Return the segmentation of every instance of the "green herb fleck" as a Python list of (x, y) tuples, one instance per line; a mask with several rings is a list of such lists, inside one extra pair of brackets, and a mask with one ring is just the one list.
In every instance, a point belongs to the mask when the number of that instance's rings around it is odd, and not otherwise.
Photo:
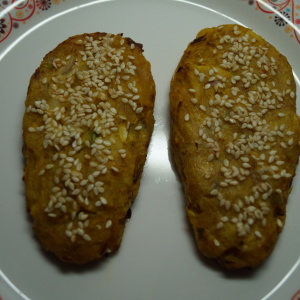
[(96, 132), (92, 131), (91, 133), (90, 131), (90, 138), (92, 143), (94, 143), (96, 139), (98, 136), (98, 134)]

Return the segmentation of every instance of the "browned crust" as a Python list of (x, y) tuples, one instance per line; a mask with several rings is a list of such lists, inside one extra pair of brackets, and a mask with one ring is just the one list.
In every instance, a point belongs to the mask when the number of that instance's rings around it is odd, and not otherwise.
[[(186, 209), (189, 220), (193, 228), (195, 239), (200, 252), (206, 256), (217, 260), (224, 268), (237, 269), (256, 266), (262, 263), (272, 252), (285, 221), (286, 205), (299, 155), (299, 118), (296, 114), (295, 85), (291, 68), (285, 57), (262, 38), (249, 29), (236, 25), (225, 25), (217, 28), (209, 28), (201, 30), (194, 41), (189, 44), (177, 67), (171, 82), (170, 95), (171, 121), (171, 135), (170, 140), (173, 157), (185, 191)], [(240, 39), (241, 49), (233, 53), (230, 37), (237, 38), (247, 36), (248, 42)], [(251, 91), (260, 91), (263, 83), (269, 92), (263, 90), (259, 95), (266, 98), (249, 102)], [(231, 52), (233, 61), (237, 58), (238, 69), (233, 71), (234, 65), (226, 67), (224, 60), (231, 61), (226, 53)], [(247, 68), (241, 69), (246, 65), (247, 57), (253, 48), (249, 47), (256, 47), (256, 54), (263, 53), (257, 57), (253, 55)], [(242, 127), (243, 122), (250, 124), (250, 111), (254, 120), (257, 116), (257, 124), (250, 127)], [(258, 130), (267, 131), (267, 138), (263, 133), (257, 141), (250, 142), (250, 137), (259, 135)], [(242, 107), (248, 118), (240, 116), (238, 120), (238, 106)], [(252, 79), (244, 82), (241, 78), (246, 77), (244, 71), (252, 73)], [(260, 66), (257, 60), (266, 53), (267, 61)], [(240, 89), (234, 96), (231, 90), (234, 86)], [(212, 115), (214, 109), (218, 109), (216, 119)], [(270, 148), (258, 149), (260, 140), (262, 145)], [(241, 76), (234, 84), (233, 76)], [(279, 174), (282, 172), (288, 173), (288, 178)], [(266, 99), (270, 96), (271, 103), (267, 105)], [(253, 74), (260, 76), (255, 82)], [(241, 157), (245, 157), (245, 162), (241, 161)], [(242, 224), (239, 230), (237, 223)], [(284, 161), (282, 165), (276, 161)], [(218, 125), (215, 120), (221, 120)], [(275, 135), (270, 132), (280, 132)], [(240, 53), (244, 55), (236, 58)], [(236, 146), (231, 148), (230, 143)], [(243, 56), (243, 61), (238, 61)], [(215, 97), (220, 96), (220, 101)], [(228, 99), (223, 99), (226, 94)], [(227, 42), (223, 39), (227, 36)]]
[[(63, 261), (72, 263), (81, 264), (97, 259), (107, 253), (115, 252), (119, 247), (122, 239), (127, 213), (138, 192), (141, 177), (154, 124), (153, 111), (155, 95), (155, 87), (151, 72), (150, 64), (142, 54), (142, 46), (129, 38), (123, 38), (122, 34), (112, 35), (97, 32), (70, 37), (45, 56), (39, 67), (31, 77), (25, 104), (26, 110), (23, 121), (23, 138), (24, 142), (23, 153), (26, 160), (24, 168), (24, 180), (26, 187), (26, 199), (28, 209), (33, 218), (35, 231), (44, 249), (53, 253)], [(45, 148), (44, 142), (46, 133), (44, 115), (48, 114), (49, 118), (55, 119), (59, 126), (68, 126), (65, 118), (78, 114), (83, 105), (87, 105), (84, 109), (84, 115), (69, 123), (78, 131), (83, 146), (70, 155), (79, 144), (79, 137), (73, 136), (65, 146), (60, 144), (59, 137), (53, 140), (53, 146), (49, 145)], [(99, 59), (106, 58), (101, 62), (107, 69), (107, 73), (100, 64), (96, 69), (98, 73), (96, 80), (104, 82), (97, 87), (85, 82), (79, 73), (83, 71), (89, 72), (92, 68), (88, 66), (83, 51), (95, 51), (93, 57), (100, 53)], [(60, 156), (62, 153), (74, 159), (69, 169), (78, 173), (79, 182), (71, 177), (72, 186), (63, 179), (65, 166), (68, 162)], [(121, 99), (128, 96), (120, 95), (113, 97), (120, 86), (125, 94), (139, 95), (139, 99), (132, 100), (135, 104), (124, 103)], [(36, 101), (44, 100), (49, 107), (42, 112), (32, 111), (29, 107), (37, 109)], [(98, 51), (96, 48), (86, 49), (84, 43), (87, 38), (100, 42)], [(109, 132), (96, 126), (95, 120), (105, 120), (110, 123)], [(50, 205), (50, 199), (55, 195), (57, 188), (59, 193), (64, 190), (63, 195), (57, 196), (64, 199), (62, 203), (55, 206), (60, 200)], [(73, 125), (92, 113), (97, 115), (91, 124), (82, 122), (80, 126)], [(77, 85), (90, 87), (91, 94), (84, 92), (79, 96), (75, 96)], [(136, 66), (132, 74), (125, 73), (125, 68), (116, 70), (123, 61), (130, 70), (129, 64)], [(91, 155), (92, 147), (102, 139), (103, 149)], [(91, 174), (96, 175), (93, 182), (88, 180), (87, 184), (81, 186), (82, 181), (88, 179)], [(123, 49), (117, 60), (107, 53), (117, 54), (119, 49)], [(30, 132), (30, 128), (36, 128), (45, 126), (41, 131)], [(80, 162), (81, 166), (80, 172), (75, 165), (76, 160)], [(99, 208), (100, 197), (107, 200)], [(65, 110), (58, 116), (54, 109)], [(95, 193), (96, 182), (102, 182), (100, 186)], [(93, 189), (87, 192), (89, 184), (94, 184)], [(116, 69), (115, 76), (109, 74), (112, 69)], [(129, 82), (133, 84), (137, 90), (128, 87)], [(108, 50), (104, 44), (108, 44), (112, 50)], [(80, 193), (76, 195), (75, 189), (80, 189)], [(121, 79), (128, 74), (130, 79)], [(60, 151), (56, 150), (55, 145), (61, 147)], [(50, 170), (44, 167), (53, 164)], [(90, 164), (91, 160), (95, 162), (96, 166)], [(59, 178), (59, 183), (55, 182), (55, 177)], [(103, 166), (108, 169), (104, 174)], [(45, 174), (39, 175), (44, 168)], [(82, 194), (85, 189), (88, 196)], [(101, 86), (109, 86), (106, 90)], [(57, 152), (58, 158), (53, 160)], [(79, 199), (80, 194), (85, 200)], [(109, 141), (106, 146), (103, 141)], [(55, 93), (61, 89), (65, 91)], [(126, 153), (119, 153), (124, 149)], [(76, 147), (72, 144), (77, 141)], [(66, 86), (67, 81), (71, 86)], [(112, 106), (115, 111), (110, 111)], [(48, 129), (48, 134), (52, 134)], [(86, 145), (86, 140), (90, 145)]]

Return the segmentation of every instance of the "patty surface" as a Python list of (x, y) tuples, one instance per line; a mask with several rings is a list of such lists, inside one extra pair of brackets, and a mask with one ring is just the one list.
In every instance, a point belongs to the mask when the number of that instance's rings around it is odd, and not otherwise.
[(222, 266), (229, 269), (237, 269), (257, 266), (269, 256), (285, 223), (286, 206), (299, 156), (299, 118), (296, 114), (296, 88), (291, 68), (286, 58), (264, 39), (248, 28), (233, 24), (201, 30), (185, 51), (172, 78), (170, 92), (171, 122), (171, 149), (175, 163), (184, 187), (188, 219), (191, 223), (198, 248), (205, 256), (217, 259)]
[(128, 211), (137, 194), (154, 123), (153, 110), (155, 95), (155, 86), (151, 72), (150, 64), (143, 55), (142, 45), (122, 36), (98, 32), (70, 37), (45, 56), (39, 67), (31, 77), (25, 104), (26, 108), (23, 121), (23, 152), (25, 159), (24, 173), (27, 207), (33, 218), (33, 227), (44, 249), (53, 253), (63, 261), (78, 264), (86, 263), (118, 249), (122, 238)]

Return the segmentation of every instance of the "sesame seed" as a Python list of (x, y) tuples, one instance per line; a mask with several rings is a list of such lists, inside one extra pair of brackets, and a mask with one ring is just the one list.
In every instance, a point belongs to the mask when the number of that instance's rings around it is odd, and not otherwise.
[(224, 225), (224, 223), (223, 222), (219, 222), (218, 224), (217, 222), (216, 229), (221, 229)]
[(238, 185), (239, 182), (235, 180), (233, 180), (228, 183), (231, 185)]
[(204, 105), (201, 105), (199, 106), (201, 110), (206, 111), (206, 109)]
[(218, 190), (217, 189), (213, 189), (210, 193), (210, 195), (216, 196), (218, 194)]
[(262, 235), (260, 231), (256, 230), (255, 233), (255, 234), (258, 238), (262, 238)]
[(48, 216), (52, 218), (56, 218), (58, 216), (54, 213), (48, 213)]
[(43, 176), (41, 175), (45, 174), (45, 169), (42, 169), (38, 174), (39, 176)]
[[(115, 48), (110, 46), (114, 40), (111, 34), (100, 38), (103, 42), (102, 55), (99, 51), (98, 45), (101, 41), (88, 36), (84, 40), (77, 40), (76, 44), (81, 45), (85, 49), (80, 50), (81, 60), (86, 63), (87, 71), (77, 71), (74, 67), (63, 79), (62, 75), (52, 76), (50, 85), (51, 97), (62, 103), (69, 101), (70, 105), (70, 112), (66, 115), (66, 106), (55, 107), (51, 109), (45, 100), (38, 100), (26, 108), (26, 113), (35, 113), (41, 115), (43, 124), (27, 129), (33, 133), (45, 133), (43, 144), (44, 148), (53, 147), (55, 152), (52, 157), (51, 163), (46, 163), (44, 167), (39, 173), (41, 177), (46, 171), (57, 166), (52, 182), (54, 186), (50, 189), (53, 193), (47, 206), (48, 217), (56, 217), (56, 213), (51, 210), (59, 209), (60, 213), (69, 213), (72, 219), (76, 218), (78, 204), (90, 206), (89, 193), (96, 195), (106, 192), (103, 182), (94, 180), (99, 176), (104, 176), (107, 172), (107, 163), (114, 160), (112, 146), (118, 142), (110, 133), (119, 131), (115, 124), (115, 118), (127, 118), (123, 116), (119, 116), (116, 108), (106, 100), (108, 97), (125, 105), (130, 105), (137, 115), (143, 111), (143, 107), (138, 105), (140, 97), (134, 76), (137, 68), (133, 63), (135, 56), (129, 55), (127, 63), (122, 54), (123, 49), (117, 52), (120, 54), (114, 55)], [(89, 227), (88, 215), (79, 213), (78, 228), (66, 228), (66, 234), (74, 243), (77, 235), (82, 236), (86, 241), (90, 241), (90, 236), (84, 233), (83, 226)], [(90, 173), (84, 175), (81, 170), (83, 165), (80, 157), (74, 157), (84, 147), (91, 151), (84, 154), (84, 159), (89, 160)], [(71, 58), (71, 54), (66, 57), (66, 61), (58, 59), (53, 59), (53, 65), (56, 69), (65, 64)], [(89, 138), (86, 141), (82, 130), (85, 126), (95, 134), (94, 141)], [(126, 149), (116, 149), (122, 158), (126, 158)], [(63, 204), (72, 199), (72, 212), (67, 204)], [(67, 150), (68, 155), (62, 152), (65, 147), (72, 147), (72, 150)], [(135, 48), (134, 42), (123, 47)], [(122, 84), (121, 80), (129, 82), (125, 89)], [(102, 197), (101, 205), (107, 203), (106, 198)], [(143, 125), (141, 124), (134, 128), (141, 131)], [(111, 167), (112, 171), (119, 172), (119, 168)], [(98, 103), (93, 101), (97, 97), (102, 100)], [(48, 79), (44, 78), (41, 83), (46, 84)], [(120, 44), (124, 44), (125, 39), (120, 39)], [(132, 125), (128, 121), (127, 128)], [(99, 206), (99, 200), (94, 204)], [(76, 78), (77, 85), (73, 82)]]
[(286, 149), (287, 147), (287, 145), (283, 142), (280, 143), (281, 148)]
[(102, 204), (106, 205), (108, 202), (106, 198), (102, 197), (100, 197), (100, 200)]
[(107, 229), (111, 227), (112, 225), (112, 221), (110, 220), (108, 220), (105, 225), (105, 229), (106, 227)]
[(140, 125), (138, 126), (137, 127), (136, 125), (135, 130), (138, 131), (142, 129), (142, 126)]
[(222, 222), (227, 222), (229, 220), (227, 216), (223, 216), (221, 219)]
[(283, 225), (282, 221), (278, 218), (277, 219), (277, 223), (278, 227), (281, 227), (282, 229)]
[(248, 163), (243, 163), (242, 166), (244, 168), (251, 168), (251, 165)]
[(72, 231), (68, 230), (65, 231), (66, 236), (70, 238), (73, 234)]
[(212, 161), (214, 158), (214, 154), (211, 154), (209, 155), (207, 160), (210, 161)]
[(143, 111), (143, 107), (138, 107), (140, 108), (137, 108), (135, 112), (137, 113), (135, 114), (139, 114)]
[(186, 121), (189, 121), (190, 117), (188, 113), (184, 116), (184, 120)]
[(220, 246), (220, 242), (216, 239), (214, 239), (214, 244), (217, 248), (218, 247)]
[(85, 241), (91, 241), (91, 237), (87, 234), (84, 234), (83, 237)]

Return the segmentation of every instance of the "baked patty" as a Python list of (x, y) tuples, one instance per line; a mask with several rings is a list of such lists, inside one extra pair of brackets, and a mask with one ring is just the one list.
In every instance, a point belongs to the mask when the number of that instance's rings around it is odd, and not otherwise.
[(154, 123), (153, 110), (155, 95), (155, 86), (151, 73), (150, 64), (143, 55), (142, 45), (135, 42), (129, 38), (123, 38), (122, 34), (92, 33), (70, 37), (45, 56), (39, 67), (31, 77), (25, 104), (26, 108), (23, 121), (23, 151), (25, 159), (24, 174), (27, 205), (34, 222), (33, 227), (44, 249), (53, 253), (63, 261), (78, 264), (82, 264), (117, 250), (120, 246), (128, 211), (137, 194)]
[(198, 33), (196, 39), (189, 44), (182, 57), (171, 81), (170, 98), (172, 130), (170, 139), (172, 154), (184, 188), (187, 214), (192, 227), (197, 245), (201, 253), (208, 257), (217, 259), (222, 266), (229, 269), (237, 269), (257, 266), (269, 256), (285, 223), (286, 206), (299, 156), (299, 118), (296, 114), (296, 88), (291, 68), (286, 58), (264, 39), (248, 28), (233, 24), (204, 29)]

